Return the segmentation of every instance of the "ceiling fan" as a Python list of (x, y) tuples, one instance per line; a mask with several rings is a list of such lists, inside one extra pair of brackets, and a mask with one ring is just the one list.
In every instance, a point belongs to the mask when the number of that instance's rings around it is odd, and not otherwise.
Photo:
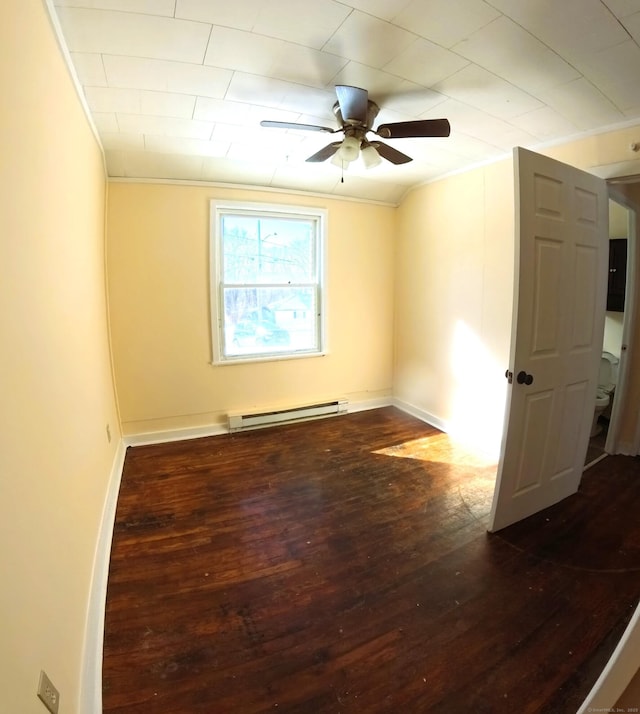
[(366, 135), (371, 132), (384, 139), (431, 137), (448, 137), (450, 133), (450, 125), (447, 119), (418, 120), (383, 124), (373, 130), (373, 123), (379, 111), (379, 106), (369, 98), (367, 90), (345, 85), (336, 85), (337, 101), (332, 108), (340, 125), (337, 129), (316, 125), (267, 120), (259, 122), (264, 127), (316, 131), (334, 134), (340, 132), (345, 133), (342, 141), (332, 142), (308, 158), (306, 162), (321, 162), (333, 157), (333, 163), (343, 167), (359, 157), (361, 151), (365, 168), (372, 168), (381, 162), (381, 157), (395, 164), (402, 164), (413, 160), (409, 156), (378, 140), (369, 140)]

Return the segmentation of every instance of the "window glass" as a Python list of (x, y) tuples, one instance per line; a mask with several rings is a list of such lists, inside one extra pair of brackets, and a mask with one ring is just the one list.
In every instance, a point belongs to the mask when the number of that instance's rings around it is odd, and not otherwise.
[(212, 226), (213, 256), (217, 257), (211, 274), (217, 288), (212, 296), (214, 319), (214, 360), (219, 362), (316, 354), (322, 351), (321, 260), (323, 213), (309, 211), (234, 207), (214, 204)]

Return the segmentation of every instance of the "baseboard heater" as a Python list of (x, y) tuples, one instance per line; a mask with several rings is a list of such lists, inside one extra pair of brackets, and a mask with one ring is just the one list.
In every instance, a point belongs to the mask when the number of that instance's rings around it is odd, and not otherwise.
[(249, 429), (253, 429), (297, 421), (314, 419), (346, 413), (348, 409), (348, 400), (344, 399), (278, 410), (263, 411), (244, 414), (228, 414), (228, 428), (231, 433)]

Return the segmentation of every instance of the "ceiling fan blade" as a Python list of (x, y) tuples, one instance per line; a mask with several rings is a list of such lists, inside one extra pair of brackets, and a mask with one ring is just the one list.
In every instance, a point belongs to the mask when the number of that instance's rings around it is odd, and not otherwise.
[(333, 142), (311, 156), (305, 160), (308, 162), (320, 162), (324, 161), (329, 158), (335, 154), (341, 145), (341, 142)]
[(434, 119), (430, 120), (421, 120), (383, 124), (377, 127), (375, 133), (384, 138), (407, 138), (430, 137), (448, 137), (450, 134), (450, 125), (448, 119)]
[(336, 85), (336, 91), (340, 112), (344, 121), (348, 122), (352, 121), (366, 125), (368, 113), (368, 94), (367, 90), (355, 87), (343, 85)]
[(388, 145), (378, 141), (374, 141), (370, 144), (378, 151), (379, 155), (394, 164), (401, 164), (411, 162), (412, 158)]
[(341, 129), (334, 129), (327, 127), (316, 125), (305, 124), (270, 120), (264, 120), (260, 122), (261, 127), (274, 128), (278, 128), (300, 130), (317, 131), (331, 133), (335, 133)]

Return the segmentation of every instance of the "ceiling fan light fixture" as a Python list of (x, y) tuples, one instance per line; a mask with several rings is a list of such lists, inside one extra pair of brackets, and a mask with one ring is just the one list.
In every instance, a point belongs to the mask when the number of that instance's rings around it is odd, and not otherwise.
[(340, 160), (345, 163), (349, 163), (357, 159), (360, 152), (360, 142), (355, 136), (346, 136), (337, 152)]
[(373, 145), (369, 144), (363, 148), (361, 154), (364, 165), (366, 169), (370, 169), (374, 168), (380, 164), (382, 160), (376, 149)]

